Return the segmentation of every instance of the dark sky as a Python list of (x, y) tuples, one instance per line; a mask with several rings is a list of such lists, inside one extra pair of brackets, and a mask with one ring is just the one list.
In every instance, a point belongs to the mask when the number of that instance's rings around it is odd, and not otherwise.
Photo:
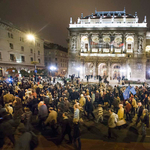
[(15, 25), (19, 27), (22, 27), (23, 29), (32, 31), (44, 38), (49, 40), (52, 42), (60, 44), (64, 46), (68, 46), (67, 45), (66, 41), (68, 33), (67, 28), (69, 23), (70, 17), (73, 17), (73, 22), (77, 20), (77, 18), (81, 16), (82, 12), (84, 17), (85, 16), (89, 15), (95, 12), (95, 8), (97, 8), (97, 11), (122, 11), (126, 6), (126, 12), (131, 14), (135, 14), (135, 12), (137, 12), (141, 22), (142, 20), (143, 22), (145, 14), (147, 17), (148, 22), (150, 25), (150, 0), (0, 0), (0, 17), (2, 20), (6, 20), (11, 22)]

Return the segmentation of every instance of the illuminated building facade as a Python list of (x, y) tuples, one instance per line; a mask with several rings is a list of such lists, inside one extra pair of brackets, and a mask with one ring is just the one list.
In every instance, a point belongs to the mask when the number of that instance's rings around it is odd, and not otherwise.
[(68, 37), (69, 41), (69, 51), (68, 49), (69, 56), (68, 75), (76, 74), (77, 77), (79, 73), (81, 78), (83, 78), (87, 75), (91, 75), (95, 76), (100, 75), (102, 76), (107, 75), (109, 80), (117, 79), (118, 76), (123, 77), (123, 76), (129, 80), (138, 80), (143, 81), (150, 78), (149, 76), (150, 72), (150, 57), (149, 53), (150, 49), (150, 35), (148, 31), (146, 17), (145, 15), (143, 23), (139, 23), (139, 19), (136, 12), (135, 15), (127, 14), (125, 10), (121, 11), (99, 11), (95, 10), (95, 13), (85, 17), (81, 13), (81, 18), (78, 18), (76, 22), (73, 23), (72, 18), (70, 18), (69, 31)]
[(23, 70), (27, 71), (34, 70), (34, 65), (30, 63), (33, 61), (34, 61), (38, 62), (37, 67), (38, 68), (44, 68), (44, 40), (41, 39), (37, 37), (35, 37), (35, 41), (29, 41), (27, 38), (27, 32), (25, 32), (16, 27), (11, 23), (0, 20), (0, 77), (8, 74), (6, 72), (8, 68), (16, 68), (18, 71)]
[(48, 42), (45, 41), (44, 46), (44, 58), (45, 66), (50, 72), (50, 67), (52, 67), (52, 66), (57, 68), (55, 72), (56, 75), (61, 76), (65, 76), (67, 74), (68, 62), (68, 52), (67, 48), (65, 48), (57, 44), (52, 43)]

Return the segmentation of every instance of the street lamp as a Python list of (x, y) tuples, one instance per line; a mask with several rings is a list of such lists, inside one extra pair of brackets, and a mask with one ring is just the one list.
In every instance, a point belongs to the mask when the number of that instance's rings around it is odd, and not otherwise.
[(77, 67), (76, 69), (78, 72), (78, 79), (79, 77), (79, 73), (81, 69), (81, 67)]
[(35, 82), (37, 82), (37, 75), (36, 64), (38, 64), (38, 62), (36, 62), (35, 48), (35, 36), (32, 34), (27, 34), (27, 40), (33, 42), (34, 44), (34, 61), (30, 62), (33, 64), (34, 64), (34, 68), (35, 78)]
[(57, 68), (55, 66), (50, 66), (50, 69), (53, 73)]

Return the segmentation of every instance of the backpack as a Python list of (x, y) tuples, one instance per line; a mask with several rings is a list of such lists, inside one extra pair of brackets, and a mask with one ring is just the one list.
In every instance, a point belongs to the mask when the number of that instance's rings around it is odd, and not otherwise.
[(118, 121), (118, 116), (119, 115), (115, 114), (115, 123), (119, 122)]
[(39, 142), (38, 139), (37, 135), (35, 135), (31, 130), (30, 133), (32, 135), (30, 143), (30, 146), (31, 150), (33, 150), (37, 147)]

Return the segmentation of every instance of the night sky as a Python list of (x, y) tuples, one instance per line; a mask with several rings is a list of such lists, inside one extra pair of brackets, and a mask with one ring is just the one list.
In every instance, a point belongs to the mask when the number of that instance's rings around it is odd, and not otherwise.
[(15, 25), (27, 31), (30, 31), (39, 35), (43, 38), (55, 43), (60, 44), (64, 46), (68, 46), (67, 45), (66, 41), (68, 33), (67, 28), (69, 23), (70, 17), (73, 17), (73, 22), (77, 20), (77, 18), (81, 16), (82, 12), (84, 17), (85, 16), (89, 15), (95, 12), (95, 8), (99, 11), (123, 11), (124, 7), (126, 7), (126, 13), (133, 14), (137, 13), (140, 19), (140, 22), (144, 20), (144, 16), (146, 15), (147, 16), (148, 26), (150, 26), (150, 0), (0, 0), (0, 18), (3, 20), (12, 22)]

